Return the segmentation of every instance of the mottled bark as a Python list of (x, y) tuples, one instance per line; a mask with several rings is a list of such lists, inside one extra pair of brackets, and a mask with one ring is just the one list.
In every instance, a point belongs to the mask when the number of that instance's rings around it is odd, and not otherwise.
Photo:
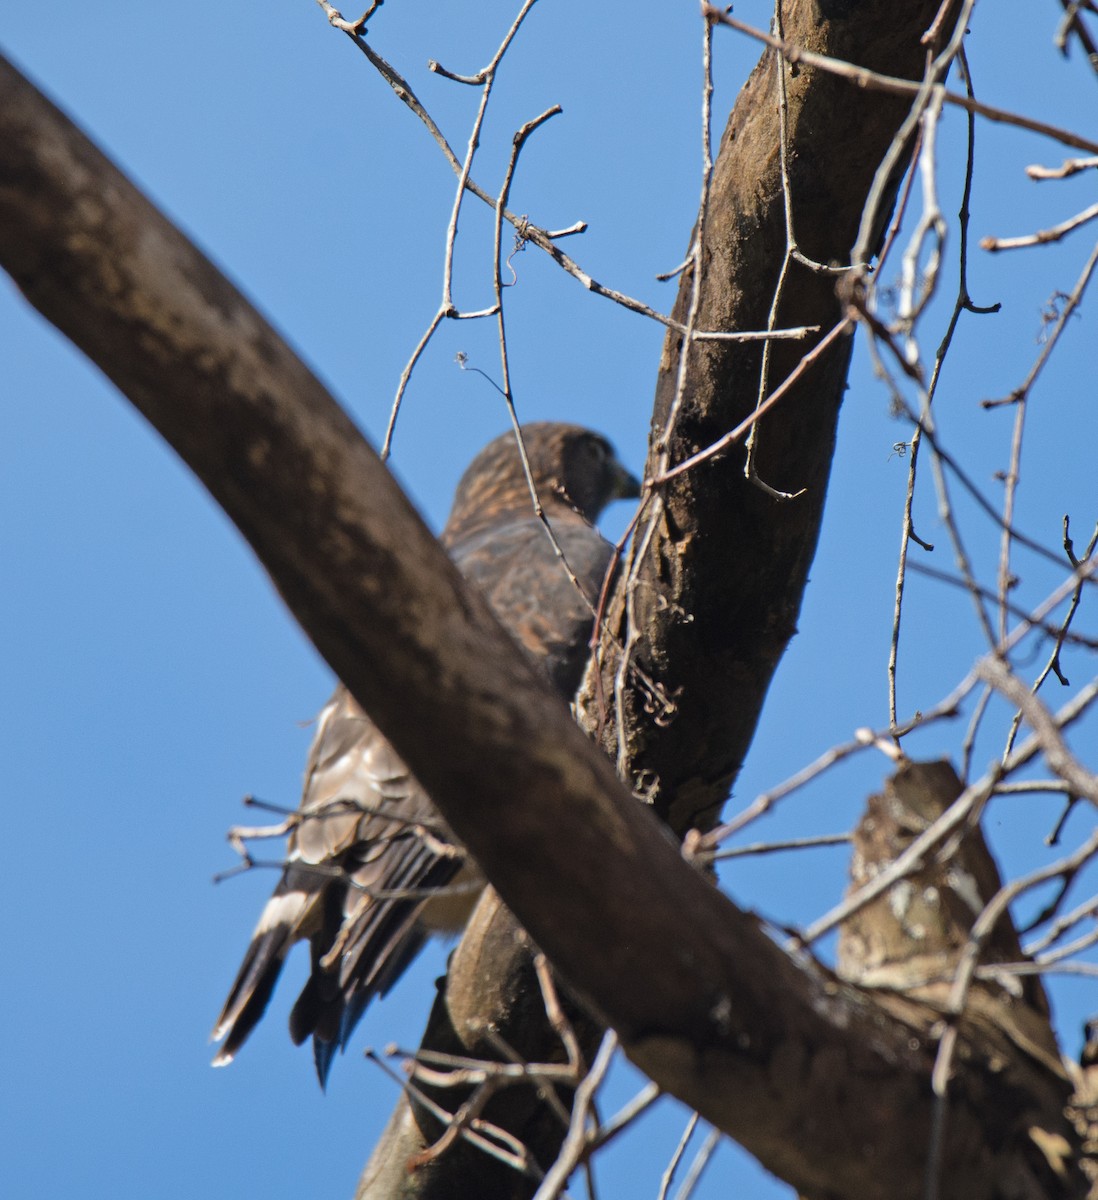
[[(602, 642), (603, 670), (590, 676), (582, 697), (587, 728), (600, 728), (608, 752), (619, 755), (619, 720), (624, 726), (624, 769), (678, 832), (708, 824), (722, 804), (746, 754), (775, 669), (794, 632), (821, 523), (852, 339), (839, 338), (759, 424), (756, 468), (762, 482), (797, 499), (780, 501), (745, 478), (743, 442), (662, 485), (632, 597), (637, 637), (633, 658), (675, 703), (670, 719), (654, 722), (646, 690), (629, 687), (619, 713), (612, 689), (625, 627), (626, 589), (620, 586)], [(697, 330), (746, 331), (765, 329), (786, 246), (786, 198), (782, 185), (779, 70), (786, 71), (788, 182), (792, 225), (801, 253), (823, 266), (849, 264), (872, 179), (909, 109), (909, 100), (858, 89), (850, 81), (804, 65), (793, 68), (766, 52), (745, 85), (727, 124), (716, 160), (704, 239)], [(919, 40), (940, 6), (936, 0), (901, 7), (883, 1), (831, 4), (800, 0), (782, 6), (786, 42), (895, 76), (920, 79), (928, 52)], [(715, 442), (752, 413), (759, 395), (761, 343), (696, 342), (689, 354), (680, 412), (666, 442), (671, 466)], [(834, 276), (791, 262), (775, 327), (819, 326), (807, 340), (775, 342), (766, 393), (770, 395), (843, 316)], [(676, 394), (684, 338), (669, 330), (657, 379), (653, 426), (663, 431)], [(683, 278), (673, 316), (686, 322), (694, 280), (689, 271)], [(652, 445), (648, 474), (657, 470), (660, 446)], [(718, 26), (716, 38), (734, 35)]]

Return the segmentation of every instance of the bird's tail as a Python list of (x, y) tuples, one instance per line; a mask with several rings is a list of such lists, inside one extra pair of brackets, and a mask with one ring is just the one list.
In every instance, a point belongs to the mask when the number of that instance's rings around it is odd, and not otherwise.
[(264, 1013), (280, 974), (287, 953), (294, 943), (308, 934), (319, 899), (315, 880), (300, 879), (300, 873), (289, 870), (263, 910), (242, 964), (212, 1031), (211, 1041), (224, 1041), (213, 1060), (214, 1067), (230, 1063)]
[[(368, 1005), (377, 996), (384, 995), (420, 950), (426, 936), (417, 919), (424, 903), (388, 902), (364, 904), (356, 918), (328, 920), (311, 937), (312, 968), (308, 979), (291, 1012), (290, 1033), (296, 1045), (311, 1037), (317, 1075), (322, 1088), (326, 1086), (327, 1076), (337, 1051), (341, 1051)], [(454, 868), (448, 863), (442, 863), (446, 874)]]

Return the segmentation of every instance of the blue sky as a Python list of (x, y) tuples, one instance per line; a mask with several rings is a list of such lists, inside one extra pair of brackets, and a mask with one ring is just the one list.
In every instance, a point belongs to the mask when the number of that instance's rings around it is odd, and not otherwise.
[[(394, 1099), (392, 1086), (354, 1051), (335, 1067), (326, 1097), (315, 1086), (308, 1054), (291, 1046), (284, 1023), (304, 965), (295, 961), (260, 1031), (229, 1070), (211, 1071), (206, 1036), (274, 876), (263, 871), (213, 887), (211, 877), (234, 862), (224, 837), (245, 793), (295, 805), (313, 717), (333, 682), (228, 521), (129, 405), (0, 281), (0, 520), (4, 809), (11, 854), (2, 877), (5, 1045), (0, 1193), (49, 1199), (89, 1189), (118, 1198), (347, 1196)], [(124, 4), (11, 6), (0, 21), (0, 44), (243, 288), (378, 441), (400, 371), (437, 305), (452, 178), (434, 144), (314, 3), (232, 6), (197, 0), (168, 22)], [(682, 259), (698, 197), (699, 23), (693, 3), (612, 6), (541, 2), (502, 70), (474, 175), (494, 189), (515, 128), (557, 101), (565, 111), (527, 144), (512, 203), (545, 227), (591, 224), (567, 249), (597, 278), (667, 311), (675, 286), (654, 281)], [(777, 677), (733, 810), (862, 726), (886, 723), (885, 670), (906, 464), (891, 448), (905, 437), (861, 345), (844, 412), (826, 523), (796, 639)], [(583, 421), (608, 433), (634, 470), (642, 465), (661, 330), (583, 291), (531, 248), (514, 259), (519, 282), (506, 297), (520, 415)], [(1086, 231), (1055, 247), (992, 258), (974, 250), (969, 284), (976, 303), (1004, 302), (999, 316), (964, 319), (938, 401), (943, 436), (993, 496), (1009, 443), (1011, 414), (981, 412), (978, 401), (1016, 387), (1038, 351), (1042, 304), (1072, 286), (1090, 246)], [(454, 354), (498, 379), (494, 327), (466, 321), (445, 326), (415, 373), (398, 430), (393, 468), (436, 528), (464, 464), (507, 421), (497, 392)], [(1055, 547), (1062, 513), (1071, 512), (1080, 545), (1095, 521), (1092, 313), (1086, 305), (1033, 395), (1018, 525)], [(1059, 5), (1010, 2), (977, 11), (969, 54), (981, 98), (1071, 126), (1093, 111), (1094, 79), (1051, 47)], [(514, 6), (389, 2), (374, 21), (374, 46), (404, 71), (458, 148), (464, 146), (477, 95), (425, 71), (428, 57), (466, 73), (488, 60)], [(1021, 167), (1064, 157), (1052, 142), (981, 122), (972, 233), (1017, 234), (1053, 224), (1088, 204), (1087, 179), (1034, 185)], [(981, 652), (968, 600), (945, 586), (916, 579), (904, 629), (900, 709), (933, 705)], [(843, 851), (818, 851), (808, 858), (738, 862), (725, 879), (736, 899), (778, 918), (803, 921), (831, 906), (845, 884)], [(887, 764), (868, 754), (788, 803), (748, 839), (847, 829)], [(434, 949), (361, 1025), (355, 1045), (414, 1044), (445, 956)], [(606, 1168), (611, 1194), (654, 1195), (684, 1115), (666, 1100), (650, 1127)], [(1010, 872), (1052, 861), (1040, 843), (1057, 806), (1031, 797), (993, 806), (988, 831)], [(489, 221), (470, 201), (461, 224), (455, 301), (472, 310), (490, 303)], [(731, 1149), (722, 1150), (700, 1195), (787, 1195)], [(755, 46), (719, 31), (715, 112), (726, 112), (757, 55)], [(1092, 982), (1067, 978), (1052, 987), (1066, 1047), (1076, 1048), (1081, 1017), (1098, 1007)], [(997, 539), (964, 503), (961, 516), (984, 578), (992, 578)], [(916, 504), (922, 535), (939, 544), (935, 566), (952, 568), (929, 486)], [(1022, 597), (1033, 602), (1060, 578), (1055, 571), (1021, 558)], [(912, 742), (912, 753), (954, 753), (964, 730), (943, 727)], [(960, 197), (957, 171), (942, 164), (942, 207), (951, 221)], [(955, 153), (964, 124), (954, 112), (942, 122), (942, 159)], [(1066, 660), (1074, 684), (1092, 669), (1078, 651)], [(995, 757), (999, 731), (978, 744), (977, 764)], [(1069, 846), (1092, 822), (1081, 811), (1068, 828)], [(925, 343), (933, 347), (946, 314), (935, 313)], [(623, 1072), (614, 1094), (623, 1098), (637, 1081)], [(620, 505), (606, 523), (615, 532), (629, 515)], [(760, 5), (740, 18), (766, 23)]]

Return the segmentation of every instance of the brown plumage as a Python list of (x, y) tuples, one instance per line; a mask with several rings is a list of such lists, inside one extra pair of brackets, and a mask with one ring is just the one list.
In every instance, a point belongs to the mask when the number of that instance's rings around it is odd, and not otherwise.
[[(477, 870), (387, 740), (340, 684), (320, 716), (306, 768), (303, 794), (280, 882), (265, 908), (212, 1035), (223, 1042), (214, 1065), (229, 1063), (265, 1011), (289, 947), (299, 940), (310, 940), (312, 972), (290, 1015), (291, 1036), (298, 1045), (312, 1035), (317, 1072), (323, 1085), (336, 1050), (341, 1049), (371, 998), (387, 992), (432, 932), (461, 929), (483, 884)], [(578, 594), (536, 515), (513, 433), (497, 438), (476, 457), (460, 480), (441, 540), (467, 579), (485, 594), (499, 619), (565, 698), (574, 693), (586, 658), (594, 602), (611, 559), (611, 548), (591, 524), (611, 499), (638, 495), (638, 482), (618, 463), (609, 444), (598, 435), (572, 424), (536, 423), (523, 428), (523, 439), (538, 497), (567, 562), (584, 590)]]

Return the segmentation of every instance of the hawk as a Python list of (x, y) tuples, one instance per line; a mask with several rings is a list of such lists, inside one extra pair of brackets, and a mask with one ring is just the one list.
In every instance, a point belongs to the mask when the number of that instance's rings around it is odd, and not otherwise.
[[(316, 1070), (323, 1087), (336, 1051), (342, 1048), (369, 1002), (392, 987), (430, 934), (461, 929), (484, 883), (477, 869), (397, 753), (341, 684), (320, 714), (308, 759), (301, 803), (292, 820), (283, 875), (263, 911), (242, 964), (215, 1025), (211, 1040), (223, 1041), (213, 1065), (230, 1062), (262, 1016), (292, 944), (309, 940), (312, 972), (290, 1015), (290, 1033), (296, 1045), (312, 1037)], [(592, 524), (610, 500), (639, 496), (639, 483), (617, 460), (607, 440), (575, 424), (531, 423), (521, 431), (530, 476), (560, 552), (551, 542), (533, 504), (526, 471), (513, 433), (498, 437), (477, 455), (459, 482), (441, 541), (467, 580), (483, 592), (498, 618), (562, 696), (570, 699), (580, 681), (593, 622), (593, 606), (614, 553)]]

